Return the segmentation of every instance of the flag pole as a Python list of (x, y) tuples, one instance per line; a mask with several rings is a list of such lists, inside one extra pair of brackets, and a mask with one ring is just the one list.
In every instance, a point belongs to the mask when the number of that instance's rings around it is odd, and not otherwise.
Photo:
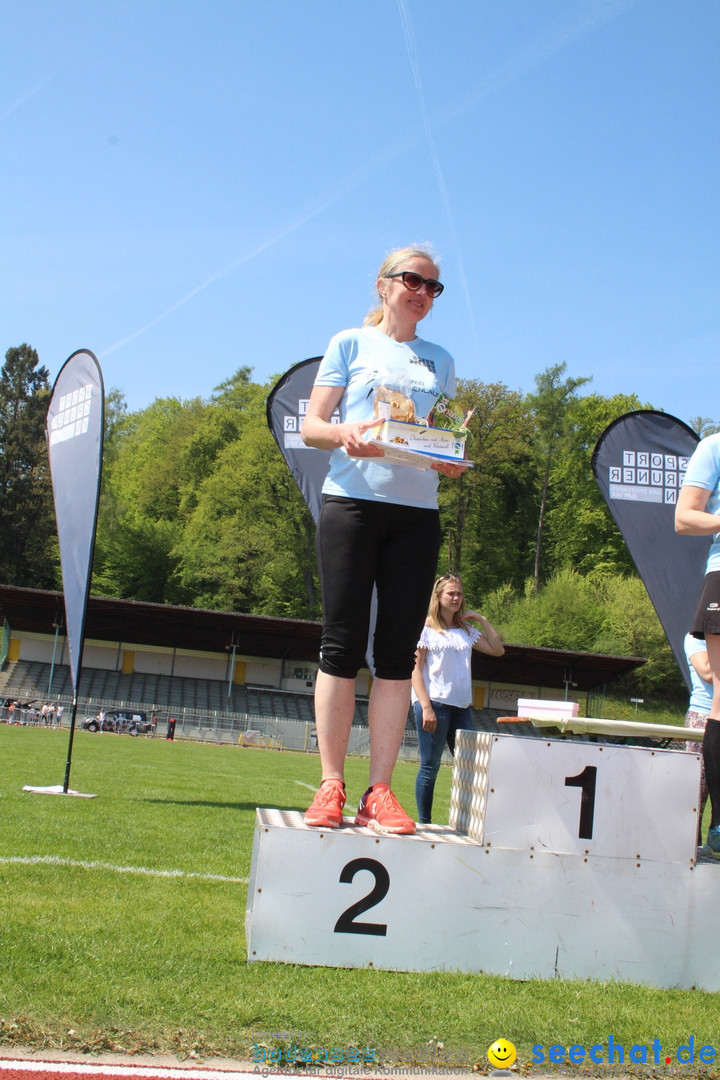
[(74, 692), (70, 722), (70, 727), (63, 787), (63, 794), (69, 794), (69, 785), (73, 745), (74, 739), (75, 725), (78, 702), (77, 697)]

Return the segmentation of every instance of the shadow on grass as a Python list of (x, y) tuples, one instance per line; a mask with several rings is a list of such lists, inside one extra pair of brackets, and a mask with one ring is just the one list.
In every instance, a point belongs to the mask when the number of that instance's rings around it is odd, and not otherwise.
[[(165, 798), (147, 798), (139, 801), (157, 804), (166, 804), (190, 806), (201, 806), (219, 809), (232, 809), (240, 811), (255, 811), (258, 807), (257, 802), (226, 802), (215, 800)], [(283, 811), (292, 811), (305, 812), (298, 808), (297, 804), (291, 805), (276, 805), (267, 808)]]

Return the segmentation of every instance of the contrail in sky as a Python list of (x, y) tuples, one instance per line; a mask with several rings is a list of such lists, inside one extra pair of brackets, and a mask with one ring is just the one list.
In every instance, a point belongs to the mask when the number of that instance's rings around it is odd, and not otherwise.
[(195, 296), (217, 281), (227, 276), (240, 266), (250, 261), (304, 226), (341, 200), (371, 176), (378, 172), (390, 161), (412, 147), (417, 137), (411, 135), (398, 145), (380, 155), (374, 156), (364, 168), (354, 170), (341, 186), (328, 194), (324, 199), (309, 208), (297, 218), (215, 272), (143, 326), (97, 354), (100, 360), (130, 342), (182, 307)]
[[(440, 126), (470, 110), (492, 93), (524, 76), (574, 40), (583, 36), (637, 0), (609, 0), (598, 9), (581, 8), (580, 17), (558, 31), (552, 32), (512, 59), (505, 66), (489, 76), (485, 83), (467, 99), (437, 115), (436, 126)], [(471, 296), (448, 192), (438, 155), (419, 70), (415, 41), (406, 0), (397, 0), (405, 41), (420, 106), (424, 130), (431, 154), (444, 212), (458, 257), (461, 281), (467, 304), (471, 324), (476, 355), (479, 359), (479, 346)]]
[[(99, 353), (101, 359), (132, 341), (188, 303), (195, 296), (301, 228), (343, 199), (366, 180), (415, 145), (423, 132), (428, 141), (446, 218), (458, 255), (458, 261), (477, 353), (479, 349), (471, 299), (448, 195), (433, 137), (433, 127), (443, 126), (462, 114), (470, 111), (490, 95), (525, 76), (560, 50), (620, 13), (638, 0), (608, 0), (597, 7), (588, 3), (578, 6), (579, 17), (563, 27), (548, 34), (513, 57), (503, 66), (491, 73), (471, 95), (464, 100), (434, 114), (432, 121), (428, 114), (417, 62), (413, 35), (405, 0), (398, 0), (404, 35), (422, 112), (422, 132), (410, 133), (407, 138), (371, 158), (364, 168), (353, 170), (339, 187), (290, 222), (207, 278), (162, 312), (138, 329)], [(24, 100), (40, 89), (51, 76), (26, 94)]]
[(66, 60), (52, 71), (43, 79), (25, 92), (22, 96), (18, 98), (2, 112), (0, 114), (0, 123), (4, 120), (44, 88), (69, 61)]
[(53, 80), (57, 75), (72, 63), (75, 59), (85, 48), (88, 42), (87, 41), (77, 47), (65, 57), (42, 79), (27, 90), (0, 113), (0, 123), (3, 121), (24, 104), (43, 90), (47, 84)]
[(480, 86), (463, 101), (451, 105), (435, 114), (436, 126), (443, 125), (466, 112), (470, 111), (484, 100), (504, 87), (518, 81), (567, 46), (586, 35), (635, 4), (638, 0), (605, 0), (598, 6), (587, 3), (577, 5), (577, 17), (558, 29), (554, 29), (513, 56), (503, 66), (489, 73)]
[(449, 196), (442, 171), (428, 114), (422, 82), (420, 76), (415, 43), (406, 0), (397, 0), (408, 54), (420, 105), (424, 128), (432, 158), (443, 207), (457, 255), (461, 281), (466, 300), (472, 330), (476, 359), (479, 359), (479, 346), (472, 302), (451, 206)]

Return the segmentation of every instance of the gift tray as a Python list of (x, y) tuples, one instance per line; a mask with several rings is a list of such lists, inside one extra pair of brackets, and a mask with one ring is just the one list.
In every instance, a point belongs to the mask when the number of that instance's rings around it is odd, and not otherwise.
[[(462, 467), (472, 467), (474, 463), (466, 459), (455, 459), (443, 456), (434, 455), (391, 444), (375, 439), (367, 439), (369, 443), (380, 448), (384, 451), (384, 459), (386, 463), (410, 466), (424, 470), (428, 470), (434, 463), (458, 465)], [(371, 459), (379, 461), (381, 459)]]

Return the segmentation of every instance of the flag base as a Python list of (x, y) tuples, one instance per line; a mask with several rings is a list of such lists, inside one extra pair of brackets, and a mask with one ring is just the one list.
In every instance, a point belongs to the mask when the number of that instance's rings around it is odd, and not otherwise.
[(72, 790), (64, 791), (63, 785), (47, 786), (33, 786), (25, 785), (22, 790), (37, 793), (55, 795), (65, 795), (83, 798), (95, 798), (96, 794), (85, 794)]

